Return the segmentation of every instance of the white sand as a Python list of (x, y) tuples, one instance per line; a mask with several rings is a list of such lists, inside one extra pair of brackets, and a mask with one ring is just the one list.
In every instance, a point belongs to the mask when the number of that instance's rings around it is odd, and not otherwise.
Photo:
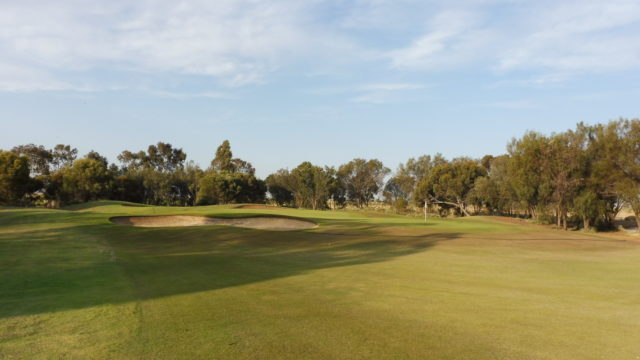
[(217, 218), (201, 216), (179, 215), (173, 216), (148, 216), (114, 217), (109, 220), (115, 224), (143, 227), (170, 227), (193, 226), (203, 226), (212, 225), (233, 226), (266, 230), (297, 230), (314, 228), (318, 225), (310, 221), (281, 217), (255, 217), (233, 218)]

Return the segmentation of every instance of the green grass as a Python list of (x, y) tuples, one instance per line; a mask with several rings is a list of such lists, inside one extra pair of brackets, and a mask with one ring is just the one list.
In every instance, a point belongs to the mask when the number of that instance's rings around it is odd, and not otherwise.
[[(589, 234), (548, 230), (540, 227), (511, 225), (488, 218), (422, 220), (398, 216), (376, 216), (354, 211), (262, 210), (219, 206), (187, 208), (132, 206), (118, 202), (97, 202), (60, 210), (0, 208), (0, 358), (155, 359), (369, 359), (373, 358), (406, 359), (640, 359), (640, 243)], [(246, 216), (254, 214), (275, 214), (311, 219), (321, 226), (312, 230), (277, 232), (228, 227), (138, 228), (114, 225), (107, 220), (114, 215), (200, 214), (222, 216)]]

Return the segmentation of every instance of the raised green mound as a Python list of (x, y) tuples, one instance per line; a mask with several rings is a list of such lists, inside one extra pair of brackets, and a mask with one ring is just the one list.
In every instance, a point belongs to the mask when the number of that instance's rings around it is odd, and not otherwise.
[[(637, 242), (623, 241), (596, 234), (556, 231), (533, 225), (506, 224), (493, 218), (443, 219), (422, 219), (347, 211), (319, 211), (221, 206), (185, 208), (127, 206), (113, 202), (97, 202), (66, 210), (0, 208), (0, 359), (516, 359), (635, 359), (640, 352), (636, 334), (640, 334), (640, 247)], [(118, 226), (108, 220), (114, 217), (158, 217), (168, 215), (240, 219), (255, 216), (290, 216), (321, 225), (310, 231), (268, 231), (227, 226), (151, 227)]]

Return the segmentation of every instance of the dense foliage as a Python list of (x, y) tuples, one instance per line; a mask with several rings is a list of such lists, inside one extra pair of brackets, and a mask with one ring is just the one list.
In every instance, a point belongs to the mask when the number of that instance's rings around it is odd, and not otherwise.
[(270, 201), (278, 205), (316, 209), (335, 209), (351, 205), (362, 209), (375, 200), (384, 200), (400, 213), (418, 208), (445, 216), (478, 213), (531, 217), (541, 222), (554, 222), (558, 227), (611, 228), (616, 215), (625, 203), (633, 210), (640, 225), (640, 120), (622, 119), (591, 126), (578, 124), (574, 130), (548, 135), (531, 131), (507, 144), (507, 154), (496, 156), (487, 155), (480, 159), (462, 158), (447, 160), (439, 154), (410, 159), (389, 177), (390, 171), (377, 159), (355, 159), (337, 167), (322, 167), (305, 161), (292, 169), (280, 169), (263, 180), (257, 178), (252, 163), (233, 157), (230, 142), (225, 140), (217, 149), (209, 167), (205, 170), (186, 160), (188, 155), (182, 150), (162, 141), (136, 153), (125, 149), (118, 157), (119, 165), (109, 163), (106, 158), (93, 150), (78, 160), (77, 150), (68, 145), (60, 144), (51, 149), (32, 144), (17, 146), (10, 151), (0, 151), (0, 204), (60, 206), (65, 203), (83, 202), (98, 199), (111, 199), (159, 205), (177, 205), (184, 206), (235, 203), (259, 203)]

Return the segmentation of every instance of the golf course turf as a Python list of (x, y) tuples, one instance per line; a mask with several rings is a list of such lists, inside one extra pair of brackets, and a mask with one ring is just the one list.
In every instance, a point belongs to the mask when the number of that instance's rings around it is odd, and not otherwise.
[[(228, 206), (180, 208), (146, 206), (104, 201), (59, 210), (0, 208), (0, 359), (195, 359), (640, 359), (640, 242), (598, 234), (559, 231), (532, 225), (518, 225), (487, 217), (423, 220), (416, 218), (351, 211), (320, 211)], [(189, 215), (220, 217), (283, 216), (305, 219), (319, 225), (305, 230), (274, 231), (225, 226), (141, 227), (116, 225), (108, 219), (121, 216), (158, 216)]]

